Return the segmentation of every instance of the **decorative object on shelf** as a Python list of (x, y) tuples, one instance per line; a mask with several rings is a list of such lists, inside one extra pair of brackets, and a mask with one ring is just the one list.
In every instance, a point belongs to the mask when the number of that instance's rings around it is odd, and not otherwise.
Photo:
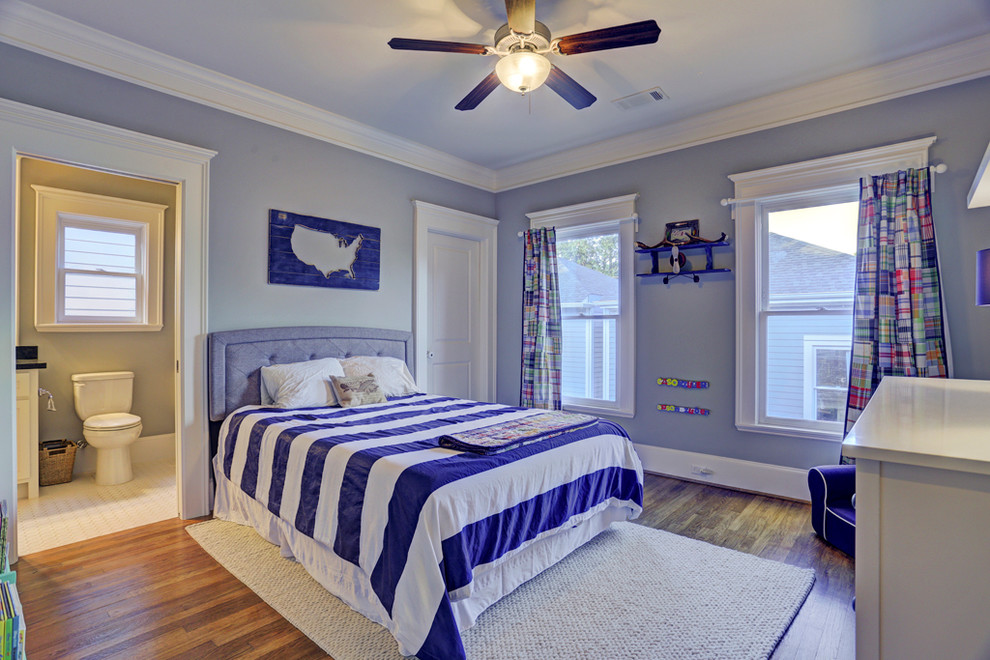
[(272, 209), (269, 213), (269, 283), (308, 286), (379, 290), (381, 235), (380, 228), (303, 215)]
[(676, 245), (671, 248), (671, 254), (669, 261), (673, 273), (677, 274), (680, 273), (681, 268), (686, 265), (686, 257), (679, 249)]
[(657, 384), (661, 386), (680, 387), (690, 389), (706, 389), (710, 386), (708, 381), (697, 381), (666, 377), (657, 378)]
[(668, 412), (685, 414), (706, 416), (710, 414), (710, 410), (702, 408), (681, 406), (669, 404), (658, 404), (657, 409), (662, 412)]
[[(639, 247), (636, 252), (642, 254), (650, 254), (652, 261), (652, 270), (648, 273), (637, 273), (638, 277), (663, 276), (664, 285), (668, 283), (670, 279), (680, 276), (691, 277), (695, 283), (700, 281), (700, 274), (723, 272), (731, 272), (730, 268), (714, 268), (712, 249), (729, 245), (723, 232), (719, 240), (711, 241), (699, 238), (697, 242), (678, 245), (661, 245), (646, 247), (641, 243), (636, 243)], [(686, 263), (682, 252), (701, 249), (705, 251), (706, 257), (706, 268), (702, 270), (683, 270)], [(671, 252), (670, 261), (672, 270), (667, 272), (661, 272), (659, 265), (659, 253)], [(677, 254), (675, 264), (675, 249)]]
[(669, 223), (666, 224), (664, 240), (668, 245), (676, 245), (687, 244), (697, 240), (700, 234), (699, 226), (700, 222), (699, 219), (688, 220)]

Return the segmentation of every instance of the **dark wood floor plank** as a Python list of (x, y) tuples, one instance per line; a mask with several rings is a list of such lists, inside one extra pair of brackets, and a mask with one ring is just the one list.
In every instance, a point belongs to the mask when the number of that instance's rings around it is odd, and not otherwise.
[[(326, 654), (211, 558), (184, 530), (195, 522), (174, 519), (22, 557), (17, 565), (18, 583), (28, 625), (28, 654), (31, 660), (116, 660), (184, 658), (327, 658)], [(845, 659), (854, 657), (854, 614), (850, 606), (854, 588), (854, 562), (817, 538), (811, 530), (809, 505), (647, 474), (643, 514), (637, 523), (767, 558), (816, 570), (817, 580), (811, 595), (774, 654), (774, 659)]]

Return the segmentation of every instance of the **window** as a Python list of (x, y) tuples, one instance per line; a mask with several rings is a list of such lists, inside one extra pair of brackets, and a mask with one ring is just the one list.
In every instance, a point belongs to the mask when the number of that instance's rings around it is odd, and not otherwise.
[(927, 167), (927, 151), (934, 137), (880, 148), (730, 176), (735, 183), (736, 260), (736, 427), (743, 430), (811, 438), (842, 440), (852, 334), (859, 184), (860, 177), (913, 167)]
[(630, 416), (634, 414), (634, 337), (635, 329), (633, 251), (636, 216), (634, 208), (635, 194), (586, 204), (529, 214), (532, 227), (555, 226), (562, 316), (562, 396), (564, 409), (610, 415)]
[[(761, 422), (781, 426), (790, 426), (840, 433), (846, 399), (845, 376), (838, 380), (836, 374), (849, 367), (845, 356), (841, 365), (828, 359), (837, 355), (848, 356), (851, 344), (857, 217), (858, 213), (857, 192), (853, 190), (828, 193), (783, 203), (760, 205), (758, 220), (763, 251), (767, 256), (760, 283), (759, 342), (763, 348), (760, 380), (765, 402)], [(831, 412), (820, 415), (816, 398)], [(824, 335), (831, 339), (827, 344), (813, 339)], [(834, 414), (839, 406), (843, 414)]]
[(162, 326), (162, 241), (165, 206), (33, 185), (37, 193), (37, 218), (36, 327), (41, 331), (159, 330)]
[(805, 335), (803, 368), (804, 378), (804, 399), (803, 419), (824, 422), (843, 422), (845, 411), (851, 350), (850, 349), (850, 332), (845, 334), (824, 336), (814, 335)]
[(592, 235), (576, 236), (578, 230), (561, 230), (557, 240), (558, 278), (561, 290), (562, 340), (562, 389), (565, 400), (598, 400), (614, 403), (616, 395), (616, 373), (615, 369), (616, 349), (615, 334), (620, 315), (619, 304), (619, 238), (617, 229), (604, 231), (599, 228)]

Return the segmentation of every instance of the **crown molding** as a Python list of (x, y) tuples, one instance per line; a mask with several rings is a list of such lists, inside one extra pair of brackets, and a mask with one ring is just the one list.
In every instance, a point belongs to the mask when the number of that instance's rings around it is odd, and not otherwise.
[(990, 34), (945, 47), (731, 106), (674, 123), (573, 149), (505, 168), (496, 171), (496, 190), (503, 191), (720, 140), (794, 123), (990, 75)]
[(178, 97), (465, 184), (494, 192), (494, 172), (487, 168), (335, 114), (133, 43), (16, 0), (0, 3), (0, 41), (65, 62)]
[(490, 169), (415, 142), (132, 43), (16, 0), (0, 2), (0, 41), (65, 62), (178, 97), (491, 192), (499, 192), (805, 120), (990, 75), (990, 34), (916, 55), (710, 112), (671, 124), (572, 149), (497, 170)]

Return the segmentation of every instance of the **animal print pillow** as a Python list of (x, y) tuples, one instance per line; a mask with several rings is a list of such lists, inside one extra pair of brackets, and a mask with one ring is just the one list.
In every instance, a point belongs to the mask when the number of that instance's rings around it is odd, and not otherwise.
[(387, 401), (386, 397), (372, 374), (360, 376), (331, 376), (330, 380), (340, 406), (345, 407), (350, 407), (376, 403), (383, 403)]

